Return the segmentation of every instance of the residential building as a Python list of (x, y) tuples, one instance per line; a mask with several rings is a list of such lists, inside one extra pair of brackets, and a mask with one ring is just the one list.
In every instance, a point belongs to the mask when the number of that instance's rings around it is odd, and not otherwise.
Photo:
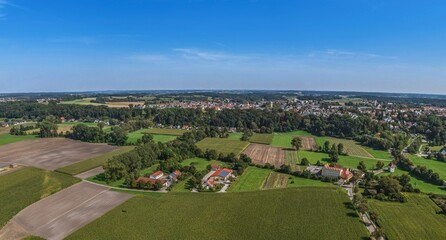
[(155, 179), (159, 179), (163, 177), (164, 175), (162, 171), (157, 171), (153, 173), (150, 175), (150, 178)]
[(334, 178), (341, 178), (345, 180), (349, 180), (353, 175), (347, 168), (343, 168), (342, 166), (331, 166), (328, 164), (326, 164), (322, 169), (321, 173), (323, 177)]

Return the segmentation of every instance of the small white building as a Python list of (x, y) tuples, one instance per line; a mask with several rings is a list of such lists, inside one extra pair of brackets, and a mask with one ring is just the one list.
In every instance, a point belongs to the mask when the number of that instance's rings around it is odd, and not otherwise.
[(388, 171), (392, 173), (394, 173), (396, 168), (396, 166), (393, 162), (389, 164), (388, 167)]

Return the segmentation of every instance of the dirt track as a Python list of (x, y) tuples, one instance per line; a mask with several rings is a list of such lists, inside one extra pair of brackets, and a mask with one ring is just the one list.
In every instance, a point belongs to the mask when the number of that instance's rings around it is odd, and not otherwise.
[(56, 240), (63, 239), (71, 233), (80, 228), (109, 211), (120, 204), (131, 198), (131, 195), (117, 192), (110, 191), (107, 187), (99, 186), (86, 182), (81, 182), (35, 203), (26, 208), (15, 216), (0, 232), (0, 239), (18, 239), (29, 234), (39, 236), (49, 240)]
[(62, 167), (115, 150), (117, 147), (104, 144), (93, 144), (61, 138), (47, 138), (30, 141), (23, 141), (5, 145), (0, 147), (0, 162), (5, 163), (16, 163), (27, 166), (32, 166), (50, 170), (53, 170)]
[(249, 156), (254, 164), (259, 164), (263, 165), (267, 163), (269, 163), (277, 167), (279, 167), (285, 163), (285, 150), (280, 147), (275, 147), (262, 144), (251, 144), (242, 152)]

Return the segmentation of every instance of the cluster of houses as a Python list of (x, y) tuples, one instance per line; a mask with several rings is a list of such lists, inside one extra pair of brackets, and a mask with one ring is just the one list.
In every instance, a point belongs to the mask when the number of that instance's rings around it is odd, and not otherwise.
[(230, 169), (225, 168), (221, 168), (218, 166), (212, 166), (210, 172), (204, 176), (202, 180), (202, 184), (203, 188), (208, 189), (216, 187), (217, 185), (224, 186), (229, 186), (230, 182), (231, 179), (235, 177), (232, 170)]
[(148, 177), (139, 177), (137, 180), (138, 185), (141, 182), (145, 184), (151, 183), (149, 184), (154, 185), (158, 182), (161, 183), (162, 187), (165, 188), (169, 187), (171, 184), (177, 181), (179, 176), (183, 173), (177, 170), (168, 175), (166, 177), (162, 171), (157, 171), (153, 173)]

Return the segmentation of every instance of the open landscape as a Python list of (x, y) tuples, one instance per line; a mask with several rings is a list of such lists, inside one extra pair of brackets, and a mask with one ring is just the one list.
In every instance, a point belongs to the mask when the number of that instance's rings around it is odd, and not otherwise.
[(288, 151), (293, 151), (291, 150), (284, 149), (280, 147), (274, 147), (261, 144), (257, 144), (253, 143), (248, 146), (243, 152), (243, 153), (247, 155), (251, 158), (253, 163), (257, 164), (264, 165), (268, 163), (277, 167), (281, 166), (282, 165), (286, 162), (285, 160), (287, 152)]
[(208, 149), (211, 150), (215, 150), (220, 153), (226, 154), (233, 153), (237, 155), (241, 153), (249, 144), (249, 142), (242, 141), (222, 138), (206, 138), (197, 143), (197, 147), (204, 151)]
[[(173, 232), (186, 239), (193, 239), (200, 238), (205, 235), (213, 236), (212, 239), (226, 239), (230, 237), (238, 239), (288, 239), (292, 236), (298, 236), (303, 239), (344, 239), (345, 234), (354, 239), (359, 239), (367, 237), (367, 232), (357, 216), (346, 204), (349, 200), (343, 191), (333, 188), (319, 188), (315, 189), (304, 188), (298, 189), (274, 190), (244, 193), (216, 194), (188, 194), (182, 193), (168, 194), (160, 198), (147, 196), (134, 197), (97, 220), (71, 235), (66, 239), (83, 239), (87, 238), (116, 239), (128, 238), (133, 239), (142, 239), (149, 235), (156, 239), (169, 239)], [(157, 219), (146, 217), (154, 214), (158, 215)], [(276, 224), (293, 222), (292, 228), (285, 224)], [(327, 231), (319, 231), (322, 226)], [(173, 222), (171, 216), (176, 216)], [(272, 215), (271, 209), (275, 209)], [(120, 219), (119, 223), (114, 219)], [(170, 228), (164, 228), (167, 224)], [(120, 231), (109, 231), (113, 229)], [(287, 204), (277, 204), (282, 202)]]

